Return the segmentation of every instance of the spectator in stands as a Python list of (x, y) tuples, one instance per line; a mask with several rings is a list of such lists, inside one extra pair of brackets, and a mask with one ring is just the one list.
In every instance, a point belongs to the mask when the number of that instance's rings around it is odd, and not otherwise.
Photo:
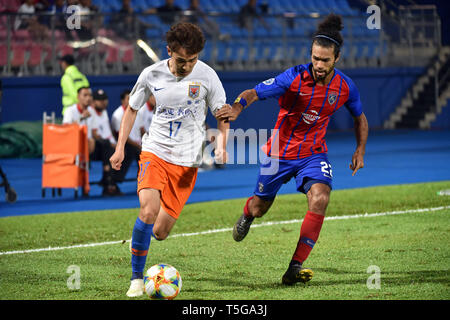
[(263, 19), (262, 14), (258, 9), (256, 0), (248, 0), (248, 3), (241, 7), (238, 18), (240, 27), (243, 28), (247, 29), (248, 31), (252, 31), (253, 29), (253, 23), (254, 19), (258, 19), (263, 26), (267, 29), (269, 29), (267, 22)]
[(80, 40), (88, 40), (93, 38), (94, 34), (93, 33), (97, 22), (100, 26), (101, 21), (94, 14), (99, 12), (98, 8), (92, 4), (91, 0), (80, 0), (79, 2), (80, 12), (81, 28), (76, 30)]
[[(54, 28), (61, 31), (66, 31), (67, 28), (66, 23), (65, 15), (66, 11), (65, 1), (63, 0), (54, 0), (54, 3), (50, 5), (47, 9), (47, 13), (52, 15)], [(51, 20), (49, 16), (45, 16), (47, 17), (43, 17), (43, 20), (46, 25), (50, 27), (52, 24)]]
[(92, 106), (88, 108), (88, 109), (92, 116), (96, 120), (97, 126), (97, 132), (100, 138), (104, 139), (109, 140), (112, 147), (115, 149), (116, 141), (112, 133), (109, 116), (107, 111), (108, 103), (109, 102), (108, 97), (106, 93), (103, 89), (98, 89), (93, 92), (93, 101)]
[(201, 9), (199, 0), (190, 0), (190, 5), (182, 19), (182, 21), (189, 22), (198, 25), (206, 35), (212, 37), (216, 37), (222, 40), (228, 37), (226, 35), (221, 34), (219, 25), (215, 22), (211, 20), (205, 12)]
[(131, 5), (131, 0), (122, 0), (122, 6), (120, 10), (117, 15), (114, 15), (112, 25), (116, 33), (122, 37), (128, 39), (133, 39), (137, 37), (145, 38), (145, 34), (146, 28), (153, 27), (149, 24), (144, 22), (135, 16), (133, 7)]
[(169, 26), (173, 24), (179, 20), (182, 9), (178, 6), (174, 4), (174, 0), (166, 0), (164, 5), (161, 6), (156, 8), (152, 8), (145, 11), (144, 13), (149, 14), (154, 14), (156, 13), (160, 15), (160, 18), (163, 23), (169, 25)]
[(60, 85), (61, 85), (63, 97), (62, 98), (62, 103), (63, 107), (62, 114), (64, 115), (65, 111), (67, 107), (77, 103), (78, 90), (82, 87), (89, 87), (89, 81), (87, 80), (86, 76), (82, 74), (74, 64), (75, 61), (73, 55), (65, 55), (59, 59), (61, 67), (64, 73), (61, 79)]
[(33, 0), (26, 0), (18, 9), (17, 13), (22, 14), (16, 17), (15, 24), (14, 26), (15, 30), (28, 30), (28, 31), (33, 39), (39, 41), (44, 41), (48, 40), (49, 35), (49, 31), (47, 27), (39, 23), (38, 18), (35, 14), (36, 10), (35, 5)]
[(109, 159), (113, 152), (113, 148), (111, 146), (109, 141), (101, 138), (98, 133), (98, 125), (88, 109), (90, 103), (92, 99), (91, 89), (88, 87), (81, 87), (78, 90), (77, 98), (79, 102), (67, 108), (63, 118), (63, 123), (76, 123), (87, 126), (88, 132), (89, 160), (101, 160), (102, 162), (103, 174), (101, 182), (103, 189), (102, 194), (108, 196), (114, 196), (122, 194), (113, 178), (111, 166), (109, 162)]
[[(116, 181), (124, 181), (127, 172), (129, 168), (133, 161), (139, 162), (139, 158), (141, 150), (142, 135), (143, 127), (142, 119), (140, 114), (137, 114), (137, 116), (128, 138), (125, 145), (125, 157), (120, 170), (118, 171), (114, 171), (114, 177)], [(129, 101), (129, 96), (131, 91), (127, 89), (122, 92), (120, 96), (121, 104), (117, 109), (113, 112), (111, 122), (111, 126), (116, 139), (118, 138), (121, 123), (123, 115), (128, 105)], [(137, 177), (137, 171), (136, 174)]]

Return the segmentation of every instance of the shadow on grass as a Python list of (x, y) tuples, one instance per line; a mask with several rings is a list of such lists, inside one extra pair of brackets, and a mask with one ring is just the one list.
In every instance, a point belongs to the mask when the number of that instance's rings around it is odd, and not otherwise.
[[(209, 282), (214, 283), (213, 288), (201, 290), (203, 292), (217, 292), (217, 286), (223, 292), (236, 292), (236, 290), (251, 290), (282, 289), (297, 287), (319, 287), (330, 286), (353, 285), (361, 285), (365, 286), (368, 278), (372, 275), (364, 272), (350, 272), (347, 270), (343, 270), (332, 268), (316, 268), (314, 270), (316, 277), (306, 284), (300, 283), (290, 286), (283, 285), (281, 282), (281, 273), (278, 281), (274, 281), (273, 277), (268, 278), (264, 281), (257, 280), (256, 277), (254, 282), (249, 282), (249, 278), (241, 279), (235, 275), (228, 275), (224, 274), (220, 277), (210, 278), (212, 277), (204, 278), (190, 279), (190, 281), (197, 282)], [(426, 283), (446, 285), (450, 285), (450, 279), (448, 275), (448, 270), (428, 270), (406, 271), (381, 271), (381, 285), (384, 286), (420, 285)], [(186, 288), (186, 292), (192, 291), (193, 292), (197, 291), (196, 286), (191, 289)], [(320, 279), (316, 276), (321, 273)], [(325, 274), (333, 274), (329, 277)], [(329, 280), (322, 280), (329, 278)]]

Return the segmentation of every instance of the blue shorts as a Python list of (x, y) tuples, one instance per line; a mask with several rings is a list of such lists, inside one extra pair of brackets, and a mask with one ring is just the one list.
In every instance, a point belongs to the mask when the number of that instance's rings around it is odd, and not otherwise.
[(295, 178), (297, 190), (298, 191), (306, 194), (314, 183), (322, 183), (327, 185), (332, 189), (332, 170), (326, 153), (319, 153), (303, 159), (283, 160), (267, 157), (261, 161), (258, 178), (254, 194), (263, 199), (269, 201), (273, 200), (282, 185)]

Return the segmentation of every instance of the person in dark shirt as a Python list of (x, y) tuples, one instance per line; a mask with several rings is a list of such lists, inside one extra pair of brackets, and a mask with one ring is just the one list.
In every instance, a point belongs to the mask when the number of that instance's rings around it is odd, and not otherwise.
[(184, 21), (192, 23), (198, 25), (206, 35), (212, 37), (216, 36), (222, 38), (219, 25), (215, 21), (211, 20), (208, 16), (203, 10), (200, 5), (200, 0), (190, 0), (190, 5), (182, 19)]
[(146, 10), (144, 13), (149, 14), (154, 14), (156, 13), (160, 15), (160, 17), (161, 21), (165, 24), (170, 25), (174, 24), (179, 18), (182, 11), (182, 9), (178, 6), (174, 4), (174, 0), (166, 0), (165, 4), (162, 6)]
[(257, 0), (249, 0), (248, 3), (241, 7), (238, 18), (239, 24), (241, 28), (249, 30), (253, 30), (253, 21), (254, 19), (258, 19), (263, 26), (267, 29), (269, 28), (266, 22), (261, 15), (257, 7)]

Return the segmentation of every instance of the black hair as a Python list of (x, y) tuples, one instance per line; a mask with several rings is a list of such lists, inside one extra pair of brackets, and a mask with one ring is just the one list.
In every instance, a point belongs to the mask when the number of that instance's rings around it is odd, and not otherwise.
[(336, 59), (339, 55), (340, 49), (343, 43), (343, 39), (340, 32), (343, 28), (343, 25), (341, 16), (332, 13), (327, 16), (318, 26), (317, 30), (314, 34), (312, 44), (316, 44), (323, 47), (334, 47), (334, 53)]
[(129, 95), (131, 92), (131, 90), (127, 89), (126, 89), (120, 94), (120, 100), (122, 100), (127, 96), (125, 95)]
[(84, 87), (80, 87), (77, 91), (77, 95), (78, 94), (84, 89), (90, 89), (90, 87), (86, 86), (82, 86)]

